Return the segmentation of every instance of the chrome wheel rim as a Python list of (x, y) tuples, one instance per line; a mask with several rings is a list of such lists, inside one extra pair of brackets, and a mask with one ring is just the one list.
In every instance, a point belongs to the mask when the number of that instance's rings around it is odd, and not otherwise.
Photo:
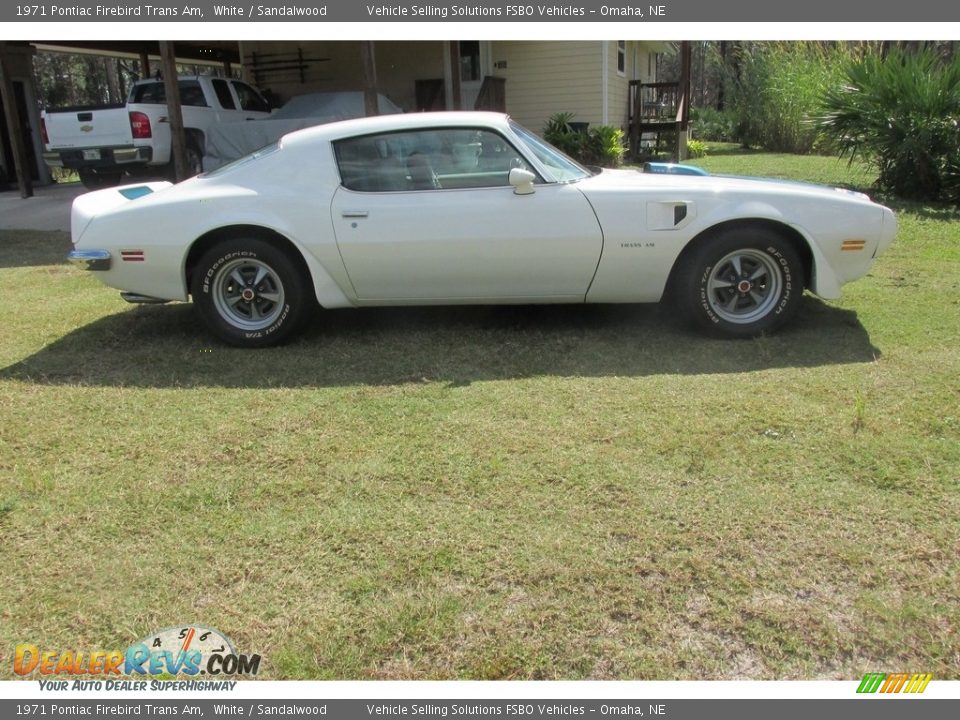
[(766, 316), (776, 304), (781, 294), (782, 280), (779, 268), (774, 258), (768, 254), (758, 250), (744, 249), (731, 252), (715, 264), (707, 280), (707, 300), (711, 310), (722, 319), (732, 323), (743, 324), (754, 322)]
[(217, 272), (212, 285), (212, 298), (217, 311), (223, 319), (236, 328), (253, 331), (268, 328), (278, 319), (284, 306), (284, 290), (283, 285), (276, 273), (270, 266), (256, 259), (244, 258), (228, 262)]

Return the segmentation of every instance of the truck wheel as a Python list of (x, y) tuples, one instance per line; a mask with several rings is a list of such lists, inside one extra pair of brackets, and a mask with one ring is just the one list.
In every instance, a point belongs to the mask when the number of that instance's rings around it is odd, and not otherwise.
[(187, 171), (190, 177), (197, 175), (203, 172), (202, 153), (195, 142), (190, 141), (186, 148)]
[(93, 190), (114, 186), (120, 184), (122, 176), (122, 171), (116, 170), (98, 170), (85, 168), (78, 170), (79, 179), (85, 188)]
[[(191, 140), (186, 147), (186, 176), (184, 180), (197, 175), (203, 172), (202, 153), (195, 142)], [(175, 162), (172, 157), (166, 167), (165, 174), (171, 182), (177, 183)]]

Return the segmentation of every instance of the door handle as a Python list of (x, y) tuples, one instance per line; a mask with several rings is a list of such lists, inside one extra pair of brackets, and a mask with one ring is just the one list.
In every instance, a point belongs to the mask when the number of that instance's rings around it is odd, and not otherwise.
[(342, 213), (342, 217), (347, 218), (363, 218), (368, 217), (368, 211), (362, 210), (344, 210)]

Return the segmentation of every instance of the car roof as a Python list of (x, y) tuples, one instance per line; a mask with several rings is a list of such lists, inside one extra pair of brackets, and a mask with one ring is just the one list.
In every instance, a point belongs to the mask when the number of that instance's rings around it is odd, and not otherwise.
[(293, 145), (320, 140), (331, 141), (348, 137), (407, 130), (426, 129), (440, 127), (490, 127), (503, 130), (507, 127), (509, 118), (503, 113), (475, 111), (446, 111), (382, 115), (339, 121), (302, 129), (285, 135), (281, 140), (281, 146)]

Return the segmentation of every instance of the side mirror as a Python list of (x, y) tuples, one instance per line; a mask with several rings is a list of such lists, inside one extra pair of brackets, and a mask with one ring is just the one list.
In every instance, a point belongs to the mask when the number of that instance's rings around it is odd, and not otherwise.
[(536, 175), (528, 170), (520, 168), (512, 168), (509, 173), (509, 184), (514, 187), (514, 193), (520, 195), (534, 193), (534, 189), (533, 184), (536, 179)]

